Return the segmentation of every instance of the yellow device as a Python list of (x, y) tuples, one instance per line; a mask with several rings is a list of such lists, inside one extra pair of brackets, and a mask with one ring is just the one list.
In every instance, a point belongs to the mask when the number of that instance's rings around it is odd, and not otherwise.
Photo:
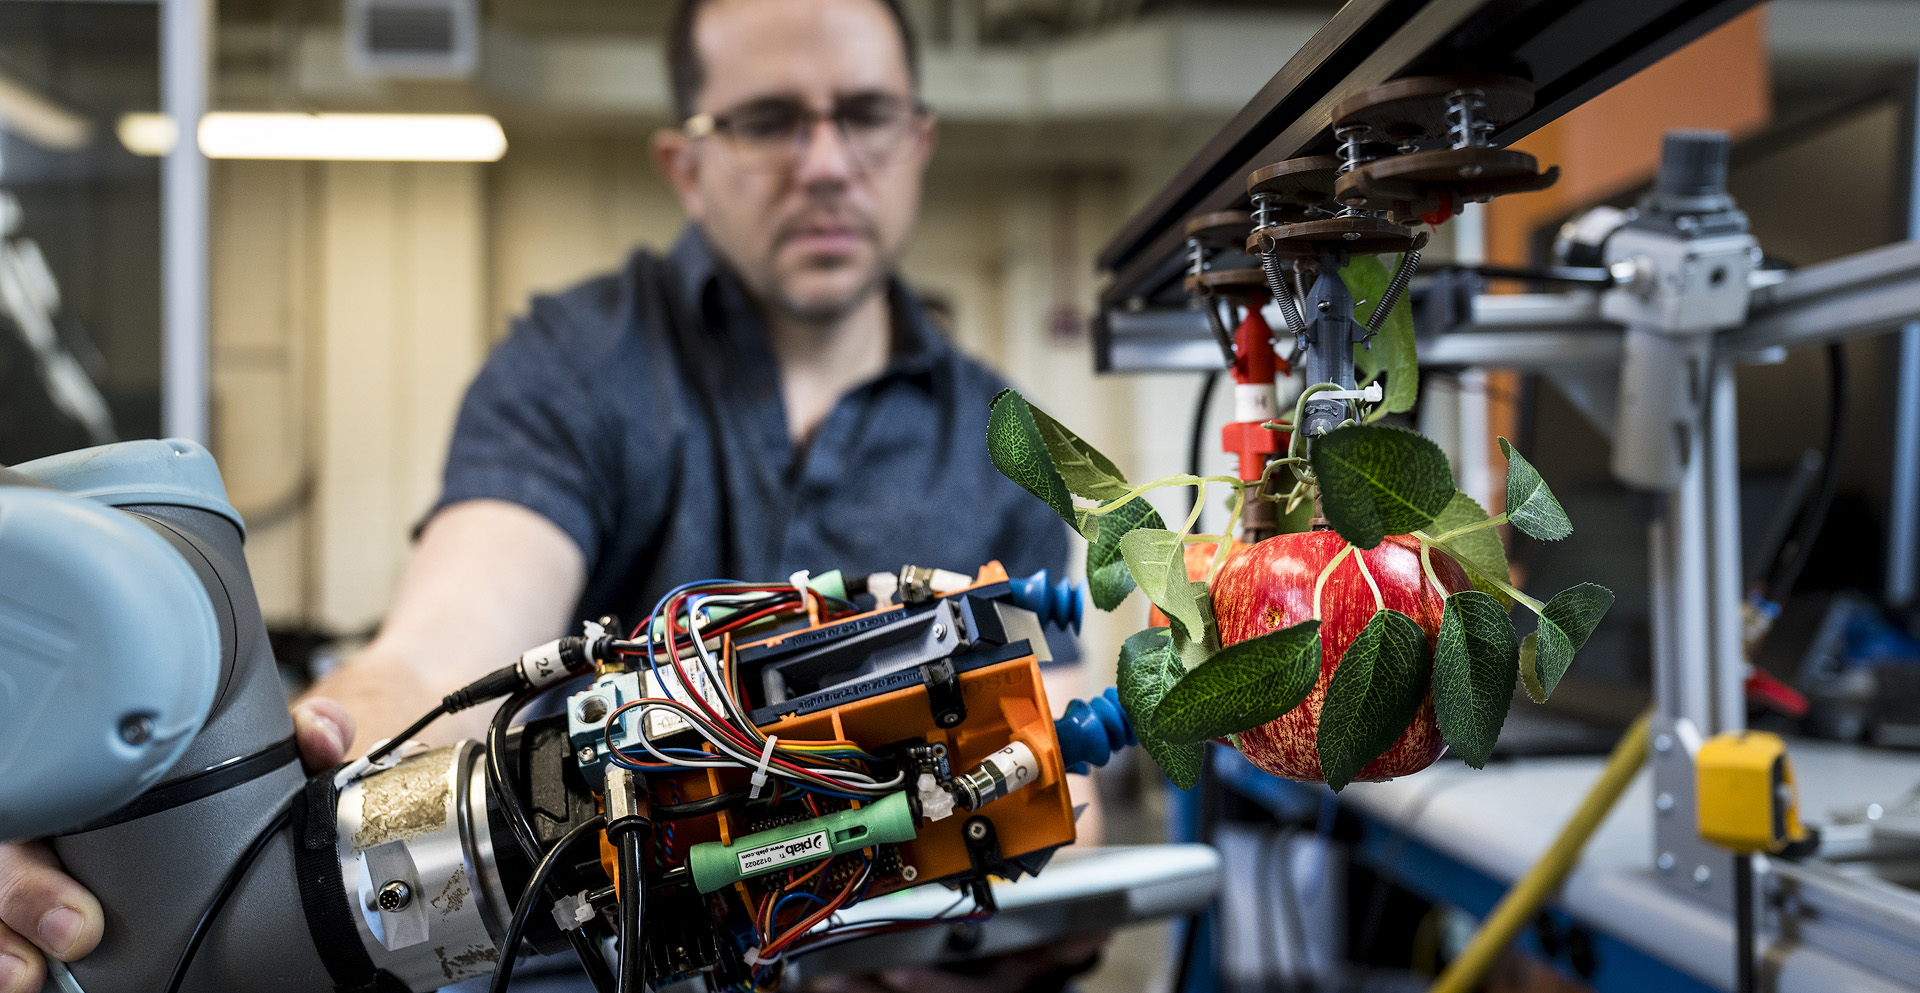
[(1739, 853), (1778, 852), (1788, 844), (1805, 839), (1806, 832), (1799, 819), (1796, 785), (1783, 738), (1768, 732), (1744, 731), (1718, 734), (1701, 745), (1695, 759), (1697, 827), (1702, 838)]

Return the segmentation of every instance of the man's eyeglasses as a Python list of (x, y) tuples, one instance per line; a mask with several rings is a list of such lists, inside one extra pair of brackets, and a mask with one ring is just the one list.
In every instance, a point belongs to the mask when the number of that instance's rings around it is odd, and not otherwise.
[(686, 121), (681, 130), (694, 140), (718, 134), (752, 167), (770, 169), (788, 168), (799, 160), (822, 119), (832, 122), (857, 165), (866, 170), (882, 166), (899, 148), (925, 115), (925, 108), (911, 99), (888, 93), (866, 93), (837, 98), (830, 112), (822, 113), (794, 98), (771, 98), (756, 100), (718, 114), (697, 114)]

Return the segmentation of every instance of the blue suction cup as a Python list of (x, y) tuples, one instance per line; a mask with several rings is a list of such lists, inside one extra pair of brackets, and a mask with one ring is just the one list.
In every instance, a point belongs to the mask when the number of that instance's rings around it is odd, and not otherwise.
[(1104, 766), (1118, 749), (1138, 743), (1130, 722), (1118, 700), (1116, 687), (1108, 686), (1102, 694), (1087, 701), (1075, 700), (1069, 703), (1062, 717), (1055, 721), (1056, 736), (1061, 748), (1063, 760), (1069, 771), (1088, 775), (1093, 767)]
[(1076, 634), (1080, 632), (1084, 598), (1081, 586), (1064, 577), (1049, 587), (1047, 571), (1043, 569), (1028, 577), (1010, 579), (1011, 594), (1015, 604), (1036, 614), (1042, 622), (1073, 630)]

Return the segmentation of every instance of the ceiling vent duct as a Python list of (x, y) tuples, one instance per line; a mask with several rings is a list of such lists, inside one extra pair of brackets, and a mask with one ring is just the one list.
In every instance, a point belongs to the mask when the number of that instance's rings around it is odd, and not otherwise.
[(348, 0), (346, 11), (347, 62), (357, 74), (387, 78), (455, 78), (473, 75), (478, 63), (478, 18), (475, 0)]

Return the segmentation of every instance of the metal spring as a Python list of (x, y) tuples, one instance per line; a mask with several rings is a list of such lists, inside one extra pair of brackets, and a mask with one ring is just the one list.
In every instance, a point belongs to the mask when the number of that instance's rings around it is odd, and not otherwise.
[(1260, 256), (1261, 266), (1276, 304), (1289, 331), (1297, 340), (1303, 338), (1306, 333), (1306, 325), (1300, 314), (1282, 273), (1280, 256), (1275, 252), (1269, 252)]
[(1370, 340), (1384, 323), (1413, 277), (1420, 261), (1420, 249), (1413, 248), (1404, 253), (1380, 301), (1366, 322), (1366, 339)]
[(1487, 146), (1494, 126), (1483, 118), (1485, 92), (1477, 88), (1465, 88), (1447, 93), (1447, 119), (1449, 123), (1449, 135), (1454, 149)]

